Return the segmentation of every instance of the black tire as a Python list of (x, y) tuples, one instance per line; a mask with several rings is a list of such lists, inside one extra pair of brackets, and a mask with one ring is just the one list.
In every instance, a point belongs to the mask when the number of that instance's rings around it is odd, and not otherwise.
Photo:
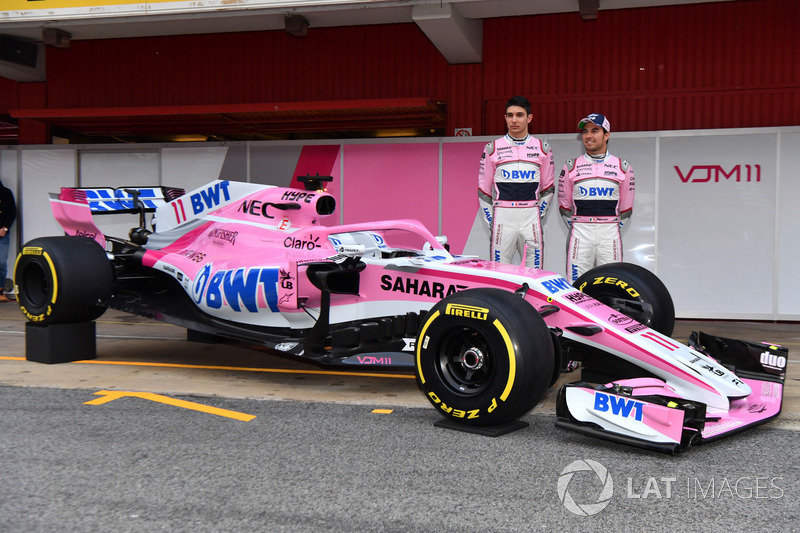
[(21, 311), (29, 321), (44, 325), (53, 324), (91, 321), (102, 315), (106, 308), (97, 305), (98, 300), (111, 296), (113, 284), (113, 270), (104, 250), (97, 242), (86, 237), (66, 236), (34, 239), (24, 246), (17, 258), (14, 269), (14, 282)]
[(667, 288), (656, 275), (645, 268), (635, 264), (618, 262), (599, 266), (588, 271), (578, 278), (573, 286), (621, 313), (667, 336), (672, 334), (675, 322), (674, 304)]
[(498, 289), (471, 289), (454, 294), (437, 303), (427, 314), (417, 340), (416, 375), (421, 390), (442, 415), (454, 421), (475, 426), (495, 425), (513, 421), (530, 411), (541, 399), (551, 383), (555, 362), (553, 342), (544, 320), (529, 303), (513, 293)]

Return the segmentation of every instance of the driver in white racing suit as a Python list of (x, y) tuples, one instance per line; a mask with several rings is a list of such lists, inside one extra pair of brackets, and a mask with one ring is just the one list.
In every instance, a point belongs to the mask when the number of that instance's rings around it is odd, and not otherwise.
[(505, 118), (509, 132), (505, 136), (487, 144), (481, 157), (478, 184), (478, 193), (481, 210), (491, 231), (490, 260), (510, 264), (517, 251), (527, 267), (543, 268), (543, 245), (542, 222), (554, 193), (554, 163), (553, 154), (548, 144), (528, 134), (528, 126), (532, 119), (529, 101), (525, 97), (517, 96), (508, 100)]
[(574, 160), (567, 161), (560, 175), (558, 190), (559, 211), (570, 230), (567, 254), (567, 276), (573, 283), (584, 273), (595, 266), (622, 260), (623, 253), (620, 231), (624, 223), (632, 214), (635, 191), (634, 170), (628, 162), (608, 153), (608, 140), (610, 136), (610, 123), (603, 114), (593, 113), (580, 121), (578, 127), (582, 134), (585, 154)]

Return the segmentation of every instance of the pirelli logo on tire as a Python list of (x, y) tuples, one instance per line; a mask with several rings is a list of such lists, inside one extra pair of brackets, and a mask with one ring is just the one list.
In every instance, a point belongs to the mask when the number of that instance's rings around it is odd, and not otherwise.
[(488, 320), (489, 309), (481, 307), (467, 305), (461, 304), (451, 303), (446, 305), (445, 312), (446, 315), (461, 317), (484, 321)]
[(39, 256), (43, 255), (43, 249), (39, 247), (24, 247), (22, 250), (21, 255), (34, 255)]

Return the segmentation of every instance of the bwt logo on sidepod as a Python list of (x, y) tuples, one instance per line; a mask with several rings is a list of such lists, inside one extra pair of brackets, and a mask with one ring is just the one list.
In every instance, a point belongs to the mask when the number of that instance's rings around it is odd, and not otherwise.
[(241, 303), (250, 312), (259, 312), (259, 296), (262, 296), (271, 311), (278, 312), (278, 301), (277, 284), (279, 280), (279, 269), (255, 267), (216, 271), (212, 276), (212, 264), (208, 263), (202, 268), (195, 279), (192, 289), (192, 297), (197, 304), (203, 303), (210, 309), (221, 309), (224, 304), (237, 313), (241, 311)]
[(524, 180), (534, 180), (536, 176), (536, 170), (515, 170), (509, 171), (505, 169), (501, 171), (502, 177), (506, 179), (517, 180), (519, 179)]

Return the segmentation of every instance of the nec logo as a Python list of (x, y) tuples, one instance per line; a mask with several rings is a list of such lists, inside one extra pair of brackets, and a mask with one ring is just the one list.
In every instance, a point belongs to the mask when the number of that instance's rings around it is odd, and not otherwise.
[(591, 187), (587, 188), (583, 187), (579, 187), (581, 196), (584, 197), (609, 197), (613, 195), (614, 188), (610, 187)]
[(626, 418), (633, 418), (638, 421), (641, 421), (643, 417), (643, 409), (644, 403), (634, 400), (612, 395), (608, 395), (601, 392), (595, 392), (594, 410), (602, 412), (610, 412), (614, 415)]
[(527, 180), (531, 180), (535, 179), (536, 175), (536, 170), (514, 170), (512, 171), (502, 170), (502, 177), (506, 179), (510, 179), (515, 180), (520, 179)]
[(721, 165), (696, 165), (691, 167), (685, 175), (678, 166), (674, 166), (679, 177), (683, 183), (698, 183), (728, 181), (739, 182), (761, 182), (761, 165), (757, 164), (753, 165), (735, 165), (730, 171), (726, 171)]

